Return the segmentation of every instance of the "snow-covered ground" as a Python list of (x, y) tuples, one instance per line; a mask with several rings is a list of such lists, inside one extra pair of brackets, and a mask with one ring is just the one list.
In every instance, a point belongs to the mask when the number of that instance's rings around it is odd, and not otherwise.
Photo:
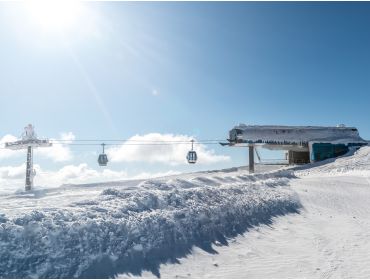
[(30, 192), (19, 192), (1, 195), (0, 234), (0, 275), (5, 278), (46, 277), (56, 278), (89, 277), (113, 277), (120, 273), (130, 273), (138, 276), (145, 268), (159, 277), (159, 265), (164, 262), (188, 255), (193, 245), (213, 253), (212, 243), (227, 244), (227, 239), (261, 223), (269, 224), (274, 216), (282, 215), (298, 211), (300, 206), (297, 196), (287, 185), (293, 172), (283, 170), (251, 175), (244, 169), (233, 168), (228, 170), (203, 172), (139, 181), (128, 181), (83, 185), (72, 185), (49, 189), (41, 189)]
[(0, 276), (5, 277), (119, 277), (188, 277), (192, 278), (219, 277), (235, 278), (336, 277), (370, 277), (370, 254), (370, 202), (370, 147), (364, 147), (352, 156), (299, 168), (282, 169), (251, 175), (243, 168), (180, 175), (148, 180), (126, 181), (85, 185), (70, 185), (57, 188), (36, 190), (30, 193), (19, 192), (2, 194), (0, 198)]
[[(353, 156), (340, 158), (333, 162), (309, 168), (299, 168), (294, 174), (298, 177), (291, 180), (289, 184), (298, 195), (302, 206), (300, 213), (287, 215), (274, 218), (272, 225), (261, 225), (244, 234), (229, 240), (229, 246), (214, 246), (216, 252), (209, 253), (195, 247), (192, 254), (179, 260), (178, 264), (163, 264), (160, 269), (162, 278), (340, 278), (370, 278), (370, 272), (370, 173), (370, 147), (363, 147)], [(149, 278), (154, 276), (146, 271), (142, 276)], [(123, 279), (128, 275), (120, 275)]]

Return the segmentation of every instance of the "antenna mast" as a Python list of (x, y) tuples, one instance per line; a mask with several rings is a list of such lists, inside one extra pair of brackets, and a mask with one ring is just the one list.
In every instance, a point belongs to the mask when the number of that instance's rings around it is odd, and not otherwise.
[(24, 128), (24, 132), (22, 135), (22, 139), (14, 142), (5, 142), (5, 148), (15, 150), (27, 149), (26, 177), (25, 184), (25, 190), (28, 191), (33, 188), (33, 179), (36, 173), (33, 167), (33, 149), (40, 147), (49, 147), (53, 145), (48, 139), (42, 140), (43, 139), (38, 139), (32, 124), (30, 124)]

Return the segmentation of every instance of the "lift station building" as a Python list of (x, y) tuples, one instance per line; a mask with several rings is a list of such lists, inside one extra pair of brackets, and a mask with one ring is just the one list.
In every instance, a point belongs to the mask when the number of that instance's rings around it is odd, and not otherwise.
[(253, 150), (256, 145), (271, 150), (283, 150), (287, 151), (287, 157), (289, 164), (302, 164), (319, 161), (340, 156), (346, 154), (351, 147), (357, 148), (369, 143), (361, 138), (356, 127), (347, 127), (343, 125), (339, 125), (335, 127), (307, 126), (286, 126), (264, 125), (260, 126), (240, 124), (231, 129), (229, 133), (228, 145), (233, 146), (250, 146), (250, 166), (251, 164), (251, 157), (253, 157)]

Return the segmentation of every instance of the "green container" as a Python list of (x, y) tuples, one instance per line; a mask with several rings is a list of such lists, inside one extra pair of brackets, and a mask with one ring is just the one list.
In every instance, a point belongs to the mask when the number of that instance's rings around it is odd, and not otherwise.
[(340, 156), (346, 154), (349, 150), (348, 146), (344, 144), (340, 144), (322, 143), (315, 143), (312, 145), (312, 149), (311, 156), (313, 161), (319, 161)]

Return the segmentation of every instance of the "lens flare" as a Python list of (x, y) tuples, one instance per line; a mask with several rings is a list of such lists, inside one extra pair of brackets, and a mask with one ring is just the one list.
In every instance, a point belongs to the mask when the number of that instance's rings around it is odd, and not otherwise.
[(30, 17), (31, 22), (41, 27), (45, 31), (65, 31), (71, 28), (77, 24), (83, 13), (83, 9), (81, 1), (74, 1), (66, 0), (62, 1), (58, 0), (29, 0), (23, 2), (28, 16)]

